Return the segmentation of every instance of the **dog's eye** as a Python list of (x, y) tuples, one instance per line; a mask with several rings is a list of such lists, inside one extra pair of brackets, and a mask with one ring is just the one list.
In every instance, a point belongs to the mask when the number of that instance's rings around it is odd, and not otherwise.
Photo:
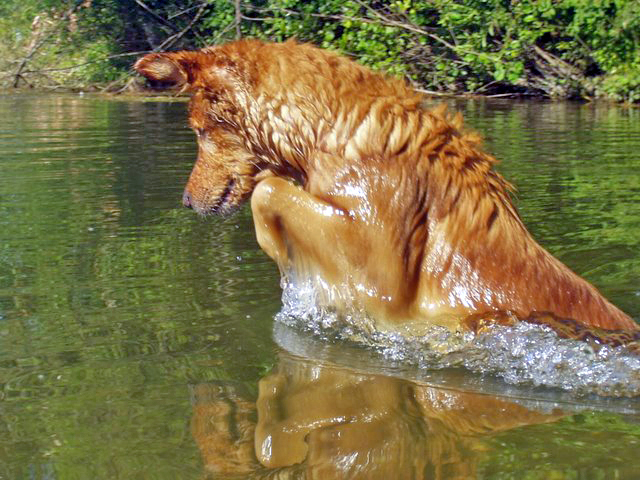
[(198, 138), (203, 138), (206, 134), (206, 133), (205, 129), (201, 128), (197, 128), (195, 129), (194, 129), (196, 134)]

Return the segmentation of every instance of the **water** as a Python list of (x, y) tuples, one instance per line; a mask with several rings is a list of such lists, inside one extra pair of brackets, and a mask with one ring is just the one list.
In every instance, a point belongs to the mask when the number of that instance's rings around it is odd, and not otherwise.
[(377, 350), (387, 359), (412, 364), (421, 369), (439, 369), (462, 367), (474, 372), (499, 376), (509, 384), (555, 387), (572, 392), (575, 396), (593, 393), (604, 396), (640, 397), (640, 355), (630, 351), (624, 346), (591, 345), (577, 340), (559, 338), (553, 330), (546, 326), (521, 323), (511, 327), (495, 325), (476, 335), (471, 332), (452, 332), (442, 326), (434, 326), (419, 336), (408, 336), (400, 332), (382, 332), (371, 330), (372, 321), (360, 311), (342, 312), (319, 306), (314, 288), (310, 283), (300, 284), (286, 278), (281, 281), (283, 289), (283, 307), (275, 317), (278, 322), (316, 337), (333, 342), (351, 342)]
[[(451, 363), (432, 370), (410, 350), (375, 349), (348, 342), (320, 338), (273, 321), (281, 306), (278, 270), (256, 245), (249, 209), (227, 219), (202, 219), (180, 207), (181, 192), (195, 156), (195, 140), (187, 127), (184, 102), (121, 100), (72, 96), (0, 95), (0, 479), (305, 477), (336, 478), (636, 478), (640, 465), (636, 452), (640, 438), (638, 399), (595, 396), (593, 385), (565, 390), (528, 381), (517, 371), (474, 373), (478, 366)], [(519, 188), (519, 212), (540, 243), (596, 285), (611, 300), (635, 318), (640, 319), (640, 111), (614, 106), (478, 101), (456, 102), (470, 125), (484, 133), (489, 149), (504, 161), (498, 169)], [(606, 367), (595, 382), (595, 391), (608, 383)]]

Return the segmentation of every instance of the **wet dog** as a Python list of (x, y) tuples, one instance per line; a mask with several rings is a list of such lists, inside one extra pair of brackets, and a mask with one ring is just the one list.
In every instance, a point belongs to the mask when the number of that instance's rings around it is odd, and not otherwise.
[(482, 150), (478, 136), (462, 131), (461, 118), (448, 115), (444, 109), (427, 110), (422, 97), (401, 80), (376, 73), (332, 52), (295, 42), (265, 43), (255, 40), (244, 40), (196, 51), (150, 54), (137, 61), (135, 69), (154, 82), (181, 87), (191, 92), (190, 123), (198, 137), (198, 157), (185, 190), (183, 204), (202, 214), (231, 212), (250, 197), (258, 243), (287, 276), (315, 284), (322, 302), (339, 310), (354, 308), (368, 313), (375, 329), (419, 334), (428, 325), (444, 325), (451, 329), (477, 328), (487, 319), (527, 319), (572, 331), (566, 336), (580, 336), (581, 328), (638, 331), (634, 321), (610, 303), (594, 288), (537, 244), (525, 227), (510, 199), (510, 186), (494, 169), (495, 159)]

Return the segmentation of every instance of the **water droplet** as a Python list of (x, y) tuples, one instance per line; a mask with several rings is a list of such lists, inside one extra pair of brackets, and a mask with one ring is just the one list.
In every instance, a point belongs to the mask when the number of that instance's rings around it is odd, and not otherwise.
[(328, 340), (355, 342), (377, 350), (390, 360), (419, 366), (424, 369), (440, 369), (452, 367), (463, 367), (473, 372), (496, 375), (513, 384), (555, 387), (580, 394), (589, 393), (611, 396), (640, 396), (640, 357), (631, 353), (623, 347), (602, 346), (597, 352), (585, 342), (560, 338), (548, 327), (523, 323), (511, 327), (493, 326), (481, 334), (451, 332), (443, 327), (435, 326), (419, 337), (410, 337), (395, 333), (380, 332), (375, 329), (373, 320), (357, 309), (340, 315), (336, 311), (318, 306), (317, 294), (311, 283), (299, 284), (283, 279), (282, 309), (276, 316), (277, 321)]

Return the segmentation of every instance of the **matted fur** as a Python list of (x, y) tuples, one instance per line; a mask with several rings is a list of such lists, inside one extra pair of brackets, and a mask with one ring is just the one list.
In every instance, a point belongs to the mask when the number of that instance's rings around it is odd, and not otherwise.
[(421, 96), (400, 80), (376, 73), (334, 53), (291, 41), (279, 44), (245, 40), (198, 51), (150, 54), (137, 61), (135, 68), (151, 80), (180, 86), (192, 92), (189, 122), (198, 135), (199, 155), (185, 191), (184, 203), (201, 213), (230, 212), (250, 197), (259, 245), (276, 261), (283, 272), (313, 281), (327, 290), (326, 301), (340, 309), (350, 302), (373, 316), (376, 327), (384, 330), (405, 329), (418, 334), (425, 325), (442, 324), (454, 329), (467, 325), (465, 318), (499, 312), (526, 318), (538, 312), (536, 318), (568, 318), (580, 325), (612, 329), (637, 330), (635, 322), (601, 296), (599, 292), (539, 246), (525, 228), (509, 196), (510, 185), (493, 169), (496, 160), (481, 149), (479, 137), (462, 131), (460, 116), (449, 117), (444, 108), (426, 110)]

